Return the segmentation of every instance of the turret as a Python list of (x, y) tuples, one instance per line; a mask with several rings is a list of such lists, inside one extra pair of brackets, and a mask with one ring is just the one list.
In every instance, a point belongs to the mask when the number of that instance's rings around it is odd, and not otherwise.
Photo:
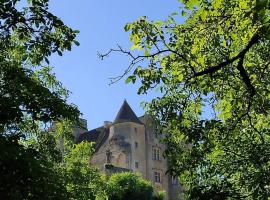
[(109, 138), (112, 150), (118, 150), (119, 154), (114, 161), (114, 166), (120, 167), (129, 168), (136, 172), (136, 171), (141, 172), (144, 177), (146, 176), (146, 168), (145, 153), (146, 149), (145, 144), (145, 128), (143, 123), (139, 119), (129, 105), (125, 99), (113, 123), (110, 128), (110, 133)]

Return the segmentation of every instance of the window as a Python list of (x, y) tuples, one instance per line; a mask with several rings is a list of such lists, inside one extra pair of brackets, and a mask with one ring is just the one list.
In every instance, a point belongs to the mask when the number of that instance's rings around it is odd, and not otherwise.
[(137, 147), (138, 149), (138, 143), (136, 142), (134, 144), (136, 149)]
[(135, 167), (138, 168), (139, 164), (138, 162), (135, 162)]
[(156, 160), (160, 160), (160, 152), (158, 148), (156, 151)]
[(137, 127), (134, 128), (135, 133), (137, 133)]
[(160, 183), (161, 181), (161, 176), (160, 172), (155, 171), (154, 174), (154, 182)]
[(160, 149), (155, 147), (153, 149), (153, 156), (152, 154), (153, 160), (161, 160)]
[(158, 138), (158, 133), (156, 132), (155, 131), (154, 135), (157, 140)]
[(108, 148), (106, 151), (106, 163), (111, 163), (112, 154)]

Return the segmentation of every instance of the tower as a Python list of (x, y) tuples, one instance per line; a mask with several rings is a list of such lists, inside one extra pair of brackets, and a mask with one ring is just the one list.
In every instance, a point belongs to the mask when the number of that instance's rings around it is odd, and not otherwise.
[(117, 167), (126, 168), (130, 169), (135, 172), (140, 172), (146, 179), (146, 159), (145, 128), (144, 124), (140, 121), (129, 105), (125, 99), (114, 121), (110, 127), (109, 141), (110, 149), (112, 153), (112, 164)]

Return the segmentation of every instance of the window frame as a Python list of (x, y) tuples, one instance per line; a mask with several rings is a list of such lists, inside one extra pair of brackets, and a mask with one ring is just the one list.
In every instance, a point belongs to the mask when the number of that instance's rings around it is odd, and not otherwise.
[(159, 171), (154, 171), (154, 182), (157, 183), (161, 183), (161, 172)]
[(138, 169), (139, 167), (139, 162), (137, 161), (135, 161), (135, 168)]
[(135, 148), (138, 148), (138, 142), (135, 141), (134, 144)]
[(154, 160), (161, 161), (161, 149), (158, 147), (153, 147), (152, 150), (152, 159)]

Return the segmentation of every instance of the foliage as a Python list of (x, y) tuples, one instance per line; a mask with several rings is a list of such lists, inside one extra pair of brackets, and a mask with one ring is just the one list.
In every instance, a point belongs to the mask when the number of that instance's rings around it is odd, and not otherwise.
[(67, 191), (71, 194), (72, 199), (85, 200), (95, 200), (97, 196), (104, 197), (105, 195), (104, 188), (105, 190), (105, 184), (103, 180), (99, 171), (94, 167), (89, 165), (90, 160), (93, 152), (92, 144), (87, 142), (81, 142), (81, 143), (74, 145), (70, 152), (65, 156), (65, 163), (63, 167), (65, 174)]
[(33, 148), (26, 148), (22, 145), (18, 144), (18, 137), (14, 136), (10, 137), (6, 137), (0, 136), (0, 144), (2, 151), (0, 157), (0, 190), (1, 198), (4, 199), (16, 200), (19, 199), (57, 199), (67, 199), (68, 195), (66, 192), (62, 174), (49, 162), (44, 154), (42, 154)]
[(64, 177), (64, 171), (60, 166), (62, 162), (62, 154), (56, 146), (56, 139), (45, 131), (49, 122), (58, 120), (69, 119), (72, 123), (76, 123), (80, 114), (76, 106), (67, 104), (67, 98), (69, 93), (56, 78), (49, 63), (48, 59), (50, 55), (57, 52), (60, 56), (66, 50), (71, 50), (72, 44), (79, 44), (75, 39), (77, 32), (73, 30), (65, 25), (62, 21), (48, 10), (48, 0), (30, 0), (26, 1), (14, 0), (5, 0), (0, 2), (0, 130), (1, 138), (0, 147), (2, 151), (0, 158), (1, 178), (1, 197), (5, 199), (68, 199), (69, 194), (66, 189)]
[[(74, 144), (73, 129), (72, 130), (73, 124), (67, 120), (63, 120), (63, 121), (55, 123), (49, 132), (45, 132), (37, 134), (36, 140), (26, 140), (25, 145), (31, 146), (38, 150), (38, 152), (46, 157), (49, 163), (52, 165), (59, 175), (61, 183), (64, 187), (67, 198), (66, 199), (95, 200), (98, 196), (100, 199), (105, 198), (105, 183), (101, 174), (95, 167), (90, 165), (90, 161), (94, 152), (93, 144), (88, 142), (82, 142), (78, 144)], [(61, 198), (56, 196), (55, 196), (55, 198)]]
[(35, 148), (37, 151), (45, 155), (46, 155), (48, 161), (52, 163), (61, 163), (62, 161), (62, 154), (59, 147), (57, 146), (57, 142), (55, 138), (51, 133), (47, 132), (45, 132), (38, 134), (35, 142), (31, 141), (33, 140), (27, 141), (24, 142), (32, 144), (31, 145), (31, 147)]
[(19, 132), (18, 124), (23, 123), (30, 118), (36, 121), (40, 121), (44, 123), (62, 118), (68, 118), (72, 120), (78, 120), (79, 110), (73, 105), (68, 105), (66, 101), (68, 91), (62, 87), (61, 83), (56, 80), (55, 76), (51, 71), (52, 67), (45, 65), (44, 62), (49, 63), (48, 58), (52, 53), (57, 52), (60, 56), (64, 50), (71, 50), (72, 43), (79, 44), (74, 40), (77, 32), (68, 27), (57, 17), (48, 11), (48, 0), (29, 0), (28, 3), (17, 0), (5, 0), (1, 2), (0, 11), (0, 48), (1, 52), (0, 57), (0, 130), (2, 132)]
[(3, 151), (0, 157), (0, 167), (1, 171), (0, 175), (0, 193), (2, 198), (14, 200), (21, 199), (63, 199), (96, 200), (96, 198), (105, 199), (106, 195), (105, 193), (106, 187), (104, 179), (98, 170), (94, 167), (88, 165), (93, 151), (92, 144), (84, 142), (70, 147), (70, 151), (64, 156), (64, 160), (63, 162), (60, 150), (56, 146), (56, 141), (52, 134), (44, 133), (38, 138), (36, 142), (32, 142), (26, 147), (18, 142), (19, 137), (5, 137), (1, 136), (0, 140), (0, 144)]
[(109, 178), (108, 183), (108, 199), (111, 200), (151, 200), (153, 196), (153, 187), (150, 182), (147, 181), (143, 179), (140, 175), (129, 172), (124, 172), (122, 173), (118, 173), (114, 174)]
[(159, 191), (158, 193), (157, 191), (153, 197), (153, 200), (164, 200), (165, 199), (165, 195), (166, 195), (165, 191)]
[[(141, 84), (138, 93), (143, 94), (154, 88), (158, 89), (162, 95), (146, 105), (152, 115), (156, 116), (165, 135), (164, 141), (168, 147), (166, 154), (169, 159), (171, 173), (181, 176), (182, 183), (186, 185), (186, 199), (266, 199), (270, 196), (269, 191), (270, 184), (268, 178), (270, 174), (269, 167), (270, 160), (269, 153), (269, 120), (270, 86), (269, 82), (270, 72), (269, 64), (270, 52), (269, 45), (270, 17), (269, 0), (215, 0), (211, 1), (203, 0), (182, 0), (180, 13), (185, 20), (182, 24), (177, 23), (177, 13), (172, 14), (166, 21), (149, 21), (145, 16), (125, 26), (125, 30), (130, 32), (130, 40), (134, 43), (130, 51), (125, 50), (120, 47), (100, 56), (103, 58), (113, 52), (120, 52), (130, 57), (131, 62), (124, 74), (111, 81), (116, 82), (133, 70), (135, 71), (127, 77), (126, 82), (133, 83), (139, 80)], [(212, 115), (209, 120), (201, 120), (204, 118), (205, 106), (212, 109)]]

